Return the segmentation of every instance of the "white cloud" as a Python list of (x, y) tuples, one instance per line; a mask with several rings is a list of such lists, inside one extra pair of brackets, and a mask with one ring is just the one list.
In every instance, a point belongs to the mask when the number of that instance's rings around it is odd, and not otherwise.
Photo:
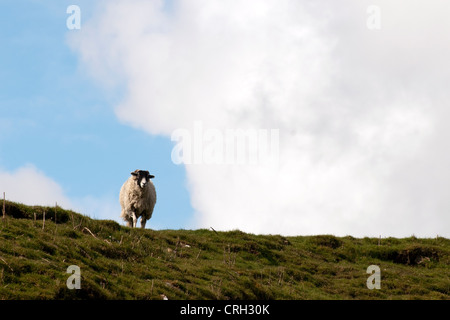
[(62, 186), (56, 181), (49, 177), (43, 172), (30, 163), (11, 172), (0, 169), (0, 195), (3, 200), (3, 192), (5, 192), (6, 200), (17, 202), (29, 205), (53, 206), (57, 203), (61, 207), (65, 209), (70, 209), (96, 219), (113, 219), (120, 223), (123, 223), (119, 218), (120, 210), (120, 206), (116, 195), (93, 196), (89, 195), (82, 197), (69, 197)]
[(60, 207), (68, 208), (72, 207), (72, 203), (64, 193), (64, 191), (60, 185), (52, 179), (48, 177), (34, 166), (30, 164), (28, 164), (12, 172), (0, 170), (0, 190), (3, 198), (3, 192), (5, 192), (7, 200), (23, 203), (29, 205), (33, 205), (54, 206), (56, 202)]
[(332, 233), (340, 235), (433, 236), (437, 234), (448, 236), (450, 200), (444, 192), (450, 188), (450, 175), (446, 168), (450, 154), (444, 142), (450, 134), (445, 122), (449, 96), (444, 84), (448, 82), (450, 44), (441, 34), (450, 27), (447, 7), (440, 1), (378, 1), (381, 11), (381, 30), (371, 31), (366, 26), (368, 2), (328, 1), (317, 3), (294, 1), (220, 1), (204, 0), (175, 2), (173, 13), (165, 13), (162, 1), (104, 1), (91, 21), (83, 23), (81, 32), (70, 35), (70, 42), (85, 64), (102, 84), (123, 85), (127, 88), (126, 98), (116, 108), (116, 115), (124, 122), (153, 134), (170, 135), (177, 128), (192, 128), (194, 121), (200, 120), (209, 128), (221, 130), (237, 128), (280, 129), (279, 170), (258, 166), (216, 166), (196, 165), (186, 166), (192, 203), (197, 212), (197, 226), (241, 230), (262, 233), (302, 234)]

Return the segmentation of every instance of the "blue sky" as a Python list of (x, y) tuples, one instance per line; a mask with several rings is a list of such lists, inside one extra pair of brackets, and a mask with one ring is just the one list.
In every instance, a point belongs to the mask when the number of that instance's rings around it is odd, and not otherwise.
[[(76, 208), (84, 207), (76, 201), (85, 198), (108, 202), (114, 212), (96, 212), (84, 206), (85, 214), (98, 218), (119, 220), (120, 207), (118, 203), (118, 196), (121, 185), (135, 169), (146, 169), (156, 176), (154, 182), (158, 191), (158, 203), (150, 227), (157, 228), (186, 228), (193, 214), (185, 182), (185, 168), (173, 164), (170, 155), (173, 144), (168, 137), (153, 136), (120, 122), (114, 114), (114, 104), (121, 99), (120, 90), (109, 91), (95, 84), (79, 65), (78, 57), (67, 44), (67, 33), (72, 31), (66, 28), (66, 8), (72, 1), (2, 1), (0, 15), (0, 169), (11, 173), (19, 168), (31, 164), (62, 187), (64, 194)], [(90, 16), (91, 1), (77, 1), (83, 7), (82, 20)]]

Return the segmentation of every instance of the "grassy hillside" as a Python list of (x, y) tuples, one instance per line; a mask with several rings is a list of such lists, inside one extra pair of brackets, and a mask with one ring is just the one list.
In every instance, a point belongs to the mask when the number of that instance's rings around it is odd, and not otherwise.
[[(238, 231), (218, 232), (211, 230), (166, 230), (158, 231), (126, 228), (113, 221), (95, 220), (77, 213), (57, 208), (30, 206), (6, 202), (7, 219), (0, 219), (0, 299), (162, 299), (163, 295), (171, 299), (450, 299), (450, 240), (443, 238), (428, 239), (406, 238), (402, 239), (392, 238), (382, 239), (370, 238), (336, 237), (329, 235), (286, 237), (275, 235), (254, 235)], [(381, 269), (381, 289), (369, 290), (366, 285), (367, 277), (366, 270), (369, 265), (378, 265)], [(69, 290), (65, 284), (70, 274), (65, 272), (71, 264), (81, 268), (81, 290)], [(45, 227), (42, 221), (45, 210)]]

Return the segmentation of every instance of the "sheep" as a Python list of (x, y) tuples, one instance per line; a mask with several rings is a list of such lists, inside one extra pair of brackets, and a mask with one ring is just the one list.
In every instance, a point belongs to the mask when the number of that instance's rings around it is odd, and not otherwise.
[(141, 228), (145, 228), (146, 221), (152, 217), (153, 210), (156, 203), (156, 191), (151, 179), (155, 177), (148, 172), (150, 171), (139, 170), (135, 170), (123, 185), (121, 188), (119, 197), (121, 208), (122, 206), (121, 218), (127, 222), (127, 226), (136, 228), (137, 219), (141, 216)]

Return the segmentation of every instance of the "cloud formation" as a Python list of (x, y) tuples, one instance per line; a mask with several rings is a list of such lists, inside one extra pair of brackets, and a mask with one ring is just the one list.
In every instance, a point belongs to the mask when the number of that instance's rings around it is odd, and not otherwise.
[(84, 65), (99, 82), (111, 88), (126, 87), (123, 101), (115, 107), (116, 114), (123, 122), (153, 134), (171, 136), (173, 131), (182, 128), (191, 130), (195, 121), (201, 121), (204, 127), (216, 130), (237, 129), (279, 129), (279, 168), (244, 165), (185, 165), (192, 204), (197, 213), (196, 226), (223, 230), (236, 229), (257, 233), (354, 235), (359, 236), (423, 236), (448, 235), (450, 200), (446, 193), (450, 186), (450, 172), (446, 169), (450, 155), (446, 142), (450, 132), (446, 125), (448, 93), (450, 43), (442, 36), (442, 30), (449, 30), (448, 9), (440, 1), (379, 1), (381, 30), (367, 29), (367, 7), (372, 3), (323, 1), (319, 4), (308, 1), (215, 1), (209, 0), (175, 1), (171, 12), (165, 10), (164, 1), (104, 1), (91, 20), (83, 24), (81, 32), (69, 35), (69, 41)]
[(64, 193), (63, 189), (59, 184), (32, 165), (29, 164), (17, 169), (13, 172), (9, 172), (0, 170), (0, 188), (2, 199), (3, 197), (3, 192), (5, 192), (7, 200), (18, 202), (30, 205), (54, 206), (56, 202), (60, 207), (68, 208), (72, 207), (72, 203)]
[(123, 224), (122, 220), (118, 218), (118, 214), (111, 216), (111, 213), (120, 213), (120, 207), (116, 195), (104, 195), (95, 197), (90, 195), (81, 197), (70, 197), (64, 189), (59, 183), (31, 164), (28, 164), (11, 172), (0, 169), (0, 195), (3, 200), (3, 192), (5, 192), (6, 200), (30, 205), (53, 206), (57, 203), (60, 207), (76, 211), (96, 219), (114, 219), (119, 223)]

